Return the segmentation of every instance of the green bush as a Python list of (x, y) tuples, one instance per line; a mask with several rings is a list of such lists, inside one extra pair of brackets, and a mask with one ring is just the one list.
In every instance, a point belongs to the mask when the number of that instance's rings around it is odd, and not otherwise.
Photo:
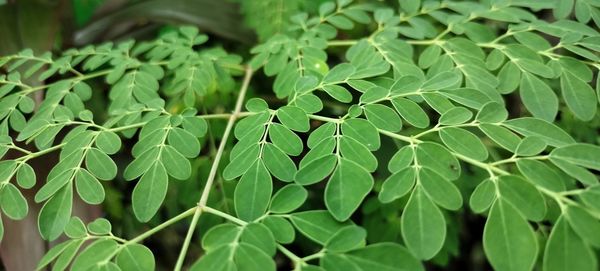
[[(600, 2), (596, 0), (523, 1), (362, 1), (340, 0), (318, 4), (292, 1), (241, 1), (247, 24), (255, 29), (260, 40), (251, 48), (224, 50), (218, 37), (210, 40), (195, 27), (167, 27), (155, 40), (111, 42), (53, 53), (35, 54), (29, 49), (0, 59), (0, 154), (14, 154), (0, 162), (0, 203), (4, 219), (22, 219), (28, 215), (28, 203), (21, 192), (38, 184), (33, 200), (43, 205), (38, 217), (39, 235), (50, 242), (64, 235), (68, 238), (51, 248), (38, 264), (39, 268), (86, 270), (149, 270), (165, 268), (200, 270), (408, 270), (472, 268), (503, 270), (596, 270), (600, 240), (600, 162), (598, 102), (599, 98)], [(72, 213), (75, 197), (91, 205), (104, 204), (107, 216), (86, 224)], [(59, 160), (45, 177), (29, 162), (56, 153)], [(164, 230), (178, 236), (176, 244), (143, 242)], [(159, 256), (162, 250), (176, 250), (176, 259)]]

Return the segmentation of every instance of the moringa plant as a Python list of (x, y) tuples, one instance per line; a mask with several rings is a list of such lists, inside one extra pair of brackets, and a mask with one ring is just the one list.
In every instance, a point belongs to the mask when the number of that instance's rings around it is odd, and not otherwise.
[[(424, 270), (428, 266), (445, 266), (455, 258), (469, 258), (460, 236), (469, 235), (481, 242), (484, 255), (493, 270), (596, 270), (600, 243), (600, 162), (598, 102), (599, 98), (600, 2), (596, 0), (530, 1), (526, 0), (438, 1), (400, 1), (387, 6), (379, 2), (341, 0), (321, 3), (316, 13), (302, 13), (302, 5), (288, 3), (294, 9), (263, 17), (258, 11), (277, 7), (261, 0), (244, 2), (248, 23), (257, 29), (262, 39), (245, 58), (227, 52), (191, 26), (163, 32), (157, 39), (143, 42), (125, 41), (38, 55), (29, 50), (0, 58), (0, 134), (1, 154), (13, 154), (0, 162), (0, 203), (3, 219), (23, 219), (29, 212), (22, 190), (36, 188), (34, 201), (43, 205), (38, 217), (39, 234), (49, 242), (65, 235), (39, 262), (39, 269), (71, 270), (152, 270), (165, 265), (156, 250), (144, 246), (145, 239), (176, 223), (185, 227), (174, 269), (207, 270)], [(100, 218), (87, 224), (72, 214), (74, 197), (90, 204), (103, 204), (109, 189), (129, 180), (132, 189), (122, 191), (137, 221), (153, 225), (137, 235), (119, 237), (108, 219)], [(167, 202), (174, 202), (192, 186), (194, 202), (177, 215), (163, 219), (159, 214)], [(41, 176), (29, 161), (55, 154), (58, 161), (46, 176)], [(468, 216), (484, 219), (483, 233), (465, 231)], [(210, 167), (197, 167), (198, 160), (210, 161)], [(217, 222), (201, 224), (208, 217)]]

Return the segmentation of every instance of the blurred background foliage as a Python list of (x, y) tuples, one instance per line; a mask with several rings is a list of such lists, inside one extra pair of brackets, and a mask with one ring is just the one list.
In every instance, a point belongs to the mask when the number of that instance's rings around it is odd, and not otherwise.
[[(252, 46), (286, 29), (290, 17), (300, 11), (315, 14), (322, 0), (85, 0), (0, 0), (0, 55), (9, 55), (30, 47), (36, 55), (48, 51), (61, 52), (67, 49), (111, 41), (117, 42), (132, 39), (139, 41), (154, 39), (160, 34), (174, 31), (179, 25), (195, 25), (201, 32), (210, 36), (208, 47), (222, 48), (247, 60)], [(176, 182), (171, 184), (163, 209), (147, 224), (138, 223), (132, 213), (130, 200), (133, 184), (118, 179), (105, 185), (106, 199), (102, 206), (91, 206), (81, 203), (75, 214), (90, 221), (99, 216), (107, 217), (113, 223), (113, 232), (119, 236), (129, 237), (134, 236), (180, 213), (196, 203), (208, 173), (217, 138), (210, 137), (221, 135), (226, 122), (212, 119), (208, 138), (203, 138), (206, 154), (192, 161), (194, 182)], [(450, 242), (433, 262), (437, 264), (430, 270), (489, 270), (479, 243), (485, 218), (465, 212), (447, 220), (451, 222)], [(25, 220), (8, 223), (6, 231), (12, 234), (0, 246), (2, 264), (8, 270), (33, 270), (35, 265), (51, 244), (43, 243), (37, 231), (36, 219), (40, 206), (30, 200), (31, 211)], [(378, 236), (369, 236), (369, 241), (399, 240), (400, 226), (392, 228), (385, 218), (398, 211), (398, 206), (382, 205), (374, 197), (371, 202), (367, 201), (363, 209), (362, 224), (371, 232), (378, 232)], [(184, 222), (160, 232), (146, 242), (158, 258), (159, 269), (169, 269), (175, 262), (187, 228)], [(575, 137), (577, 141), (600, 144), (598, 135), (599, 121), (583, 122), (570, 115), (569, 110), (564, 110), (558, 124)], [(212, 194), (210, 205), (228, 212), (233, 209), (232, 198), (234, 183), (218, 180), (217, 192)], [(216, 92), (203, 98), (199, 111), (218, 113), (229, 111), (233, 96)], [(273, 79), (258, 73), (250, 90), (250, 96), (258, 96), (272, 103), (278, 102), (271, 89)], [(371, 31), (372, 26), (358, 25), (354, 29), (338, 33), (337, 40), (363, 36)], [(202, 217), (198, 228), (200, 235), (219, 221), (213, 216)], [(339, 62), (343, 57), (343, 48), (330, 48), (327, 61), (331, 64)], [(89, 103), (99, 110), (105, 109), (106, 95), (95, 95)], [(46, 159), (36, 163), (38, 172), (47, 172), (56, 161)], [(472, 172), (460, 180), (466, 184), (478, 184), (469, 179), (483, 179), (482, 172)], [(381, 159), (389, 158), (397, 149), (383, 148), (375, 154)], [(398, 0), (379, 1), (359, 0), (377, 5), (398, 6)], [(197, 241), (187, 254), (197, 256), (203, 252)], [(521, 103), (517, 100), (510, 109), (513, 116), (519, 115)], [(347, 110), (338, 106), (326, 107), (333, 115)], [(100, 82), (92, 87), (99, 93), (107, 92), (106, 86)], [(385, 178), (389, 173), (384, 169), (376, 172), (376, 178)], [(312, 249), (300, 240), (296, 249), (301, 250)], [(463, 258), (454, 258), (461, 248), (469, 248), (473, 251), (461, 251)], [(540, 12), (539, 17), (552, 16), (550, 10)], [(124, 168), (129, 158), (120, 157), (122, 164), (118, 168)], [(174, 101), (170, 106), (175, 111), (181, 101)], [(470, 191), (474, 188), (467, 185), (457, 185)], [(469, 236), (460, 236), (458, 232), (469, 233)], [(32, 85), (41, 82), (27, 82)], [(28, 194), (32, 198), (35, 192)]]

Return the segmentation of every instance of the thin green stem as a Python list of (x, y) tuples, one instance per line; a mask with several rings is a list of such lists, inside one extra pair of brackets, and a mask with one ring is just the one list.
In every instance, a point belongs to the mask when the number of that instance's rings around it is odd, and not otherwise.
[(151, 229), (136, 237), (135, 238), (128, 241), (126, 242), (129, 244), (133, 243), (137, 243), (152, 235), (161, 230), (187, 217), (191, 215), (195, 212), (197, 208), (194, 207), (189, 209), (182, 213), (170, 219)]
[(218, 170), (219, 163), (226, 147), (228, 138), (233, 130), (233, 126), (241, 111), (246, 94), (253, 72), (251, 68), (247, 67), (244, 79), (241, 87), (239, 93), (234, 111), (230, 116), (218, 149), (215, 157), (200, 199), (194, 212), (194, 215), (191, 222), (175, 266), (174, 270), (178, 271), (182, 268), (189, 245), (197, 224), (202, 212), (202, 206), (205, 206), (209, 196), (211, 188)]
[(199, 208), (203, 210), (202, 211), (216, 215), (230, 221), (240, 225), (244, 225), (248, 224), (248, 223), (244, 221), (226, 213), (210, 207), (206, 206), (202, 206)]

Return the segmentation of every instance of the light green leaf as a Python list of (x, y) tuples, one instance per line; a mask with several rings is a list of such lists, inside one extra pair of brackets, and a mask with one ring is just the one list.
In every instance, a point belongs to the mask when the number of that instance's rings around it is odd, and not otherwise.
[(476, 117), (476, 120), (482, 123), (496, 123), (501, 122), (506, 120), (508, 116), (508, 113), (504, 106), (496, 102), (488, 102), (481, 108)]
[(392, 100), (392, 103), (397, 112), (409, 123), (414, 126), (418, 128), (426, 128), (429, 124), (430, 121), (428, 116), (422, 108), (418, 104), (411, 100), (403, 98), (396, 98)]
[(34, 186), (36, 182), (36, 176), (35, 172), (32, 167), (28, 164), (27, 163), (23, 163), (17, 172), (17, 183), (23, 188), (28, 189)]
[(565, 190), (565, 185), (558, 173), (544, 163), (536, 160), (524, 159), (519, 159), (516, 164), (520, 172), (530, 181), (536, 185), (540, 186), (546, 189), (556, 192), (560, 192)]
[(521, 82), (520, 93), (521, 100), (525, 106), (533, 116), (548, 121), (554, 120), (558, 111), (558, 98), (554, 92), (546, 83), (530, 73), (524, 72)]
[(481, 213), (488, 209), (492, 204), (496, 198), (496, 189), (493, 181), (490, 178), (486, 179), (478, 185), (473, 192), (470, 197), (469, 204), (471, 209), (476, 213)]
[(367, 147), (369, 150), (374, 151), (380, 148), (380, 141), (379, 134), (376, 127), (368, 121), (363, 119), (350, 119), (343, 122), (341, 126), (342, 135), (351, 137)]
[(111, 224), (107, 219), (103, 218), (99, 218), (97, 219), (96, 219), (92, 222), (88, 224), (87, 228), (90, 233), (98, 235), (103, 235), (108, 234), (110, 233), (112, 229), (112, 225)]
[(569, 109), (580, 119), (585, 121), (589, 121), (595, 116), (598, 106), (595, 97), (595, 93), (591, 86), (568, 71), (564, 71), (561, 77), (561, 86), (562, 94)]
[(274, 236), (267, 226), (257, 223), (251, 223), (243, 226), (242, 232), (240, 236), (241, 242), (249, 244), (254, 246), (258, 248), (271, 257), (275, 255), (276, 249), (276, 242)]
[(388, 166), (388, 170), (393, 173), (399, 172), (399, 171), (404, 169), (410, 165), (413, 161), (414, 155), (414, 151), (412, 147), (410, 146), (405, 146), (401, 148), (392, 156), (392, 157), (389, 161)]
[(173, 146), (176, 150), (184, 156), (188, 158), (195, 158), (199, 153), (201, 148), (200, 144), (198, 140), (194, 135), (187, 131), (183, 129), (179, 128), (172, 128), (169, 133), (167, 140), (168, 140), (169, 145)]
[(590, 271), (597, 270), (597, 261), (593, 252), (573, 230), (561, 215), (555, 224), (549, 237), (544, 254), (543, 263), (543, 271), (568, 271), (573, 270)]
[(265, 165), (272, 175), (277, 178), (283, 181), (289, 182), (294, 180), (294, 176), (297, 171), (296, 166), (292, 160), (282, 151), (277, 147), (270, 143), (266, 143), (263, 148), (263, 161)]
[(388, 107), (380, 104), (370, 104), (364, 106), (365, 115), (370, 122), (376, 127), (380, 129), (392, 132), (397, 132), (401, 130), (402, 126), (402, 122), (398, 114)]
[(431, 168), (445, 178), (449, 180), (455, 180), (460, 176), (461, 168), (457, 158), (444, 147), (439, 144), (431, 142), (424, 142), (417, 145), (416, 151), (416, 155), (419, 165)]
[(235, 209), (238, 217), (243, 220), (247, 221), (251, 221), (263, 215), (267, 210), (273, 189), (271, 177), (262, 160), (256, 160), (246, 173), (243, 175), (235, 189), (234, 198)]
[(135, 244), (130, 244), (124, 247), (116, 257), (116, 264), (123, 270), (139, 271), (150, 270), (155, 270), (155, 263), (154, 256), (151, 250), (144, 246), (139, 244)]
[(473, 114), (472, 112), (467, 109), (463, 107), (454, 107), (441, 115), (438, 121), (440, 125), (455, 125), (462, 124), (468, 121), (472, 118)]
[(21, 193), (16, 186), (11, 183), (6, 183), (0, 192), (0, 204), (3, 212), (10, 218), (16, 220), (22, 219), (27, 215), (28, 211), (28, 206), (27, 202)]
[(600, 223), (597, 219), (584, 209), (580, 207), (574, 205), (570, 205), (567, 209), (565, 213), (565, 217), (569, 224), (578, 235), (586, 242), (597, 248), (600, 247), (600, 236), (596, 233), (600, 231)]
[(444, 208), (450, 210), (458, 210), (462, 205), (462, 197), (457, 187), (451, 182), (447, 180), (431, 169), (424, 167), (418, 172), (419, 183), (427, 194), (435, 203)]
[(348, 219), (360, 205), (365, 197), (371, 190), (374, 182), (371, 174), (357, 164), (349, 160), (342, 158), (330, 178), (325, 189), (325, 204), (327, 208), (338, 221), (344, 221)]
[(288, 213), (300, 207), (304, 203), (307, 198), (308, 194), (307, 190), (303, 186), (296, 184), (288, 184), (276, 192), (271, 200), (270, 211), (274, 213)]
[(314, 210), (310, 211), (307, 211), (291, 214), (290, 219), (294, 226), (305, 236), (321, 245), (325, 245), (330, 238), (332, 236), (342, 228), (351, 223), (348, 221), (343, 223), (336, 220), (331, 216), (330, 212), (323, 210)]
[(498, 187), (500, 196), (515, 207), (526, 218), (533, 221), (540, 221), (545, 217), (546, 209), (545, 201), (541, 194), (536, 187), (522, 178), (515, 175), (506, 175), (500, 177), (498, 180)]
[(433, 258), (441, 249), (444, 243), (446, 236), (446, 222), (440, 210), (425, 193), (420, 186), (417, 186), (410, 198), (402, 215), (401, 221), (402, 225), (402, 236), (408, 248), (417, 258), (425, 260)]
[(343, 228), (338, 231), (329, 239), (325, 245), (325, 249), (329, 252), (345, 252), (365, 245), (365, 240), (367, 233), (363, 228), (354, 225), (350, 225)]
[(105, 197), (105, 193), (104, 189), (99, 181), (85, 169), (79, 169), (75, 176), (75, 183), (77, 192), (83, 201), (89, 204), (99, 204), (103, 202)]
[(111, 180), (115, 178), (117, 173), (117, 167), (113, 160), (109, 156), (103, 152), (96, 148), (90, 148), (87, 153), (85, 161), (86, 167), (90, 173), (99, 179), (104, 180)]
[(264, 225), (268, 227), (273, 234), (275, 239), (280, 243), (285, 244), (292, 243), (295, 238), (295, 231), (292, 225), (289, 221), (284, 218), (276, 216), (268, 216), (261, 221)]
[(184, 180), (188, 179), (191, 175), (192, 171), (190, 161), (177, 151), (171, 146), (167, 145), (163, 147), (160, 160), (164, 166), (168, 174), (174, 178), (180, 180)]
[(295, 131), (302, 132), (306, 132), (310, 129), (308, 117), (304, 111), (298, 107), (292, 106), (285, 106), (277, 109), (277, 117), (281, 123), (290, 129)]
[(461, 80), (461, 76), (457, 73), (453, 71), (445, 71), (437, 74), (423, 83), (420, 89), (427, 90), (439, 90), (448, 88), (457, 85)]
[(549, 122), (539, 119), (528, 117), (523, 117), (509, 120), (503, 123), (504, 126), (516, 132), (525, 136), (537, 136), (551, 146), (559, 147), (570, 144), (575, 143), (573, 138), (559, 127)]
[(72, 187), (70, 186), (65, 186), (61, 189), (45, 203), (40, 212), (38, 219), (38, 226), (41, 236), (46, 240), (52, 241), (60, 236), (69, 220), (71, 213), (73, 196)]
[(529, 136), (529, 137), (524, 138), (519, 144), (515, 150), (515, 154), (517, 155), (524, 156), (531, 156), (536, 155), (542, 152), (546, 149), (547, 146), (545, 142), (541, 139), (537, 137), (533, 136)]
[(392, 202), (392, 201), (402, 197), (410, 192), (415, 182), (415, 178), (416, 176), (414, 167), (408, 167), (393, 174), (387, 178), (384, 182), (382, 186), (378, 197), (381, 202), (386, 203)]
[(269, 128), (269, 138), (273, 144), (289, 155), (296, 156), (302, 152), (303, 148), (303, 144), (301, 139), (296, 134), (286, 127), (276, 123), (272, 123)]
[(94, 242), (81, 252), (74, 261), (72, 266), (72, 270), (77, 271), (84, 270), (88, 270), (98, 265), (102, 262), (108, 261), (114, 254), (118, 247), (117, 242), (111, 239), (100, 239)]
[(117, 152), (118, 152), (121, 147), (121, 140), (117, 134), (113, 132), (109, 131), (101, 131), (98, 135), (95, 142), (96, 146), (103, 152), (107, 154), (113, 154)]
[(338, 160), (337, 156), (330, 154), (321, 157), (315, 160), (300, 168), (296, 174), (294, 180), (298, 183), (304, 185), (308, 185), (313, 184), (319, 182), (331, 174), (334, 169), (336, 165)]
[(84, 223), (83, 222), (79, 217), (71, 217), (71, 218), (65, 227), (64, 231), (65, 235), (72, 239), (81, 238), (85, 237), (87, 234), (87, 230)]
[(350, 137), (341, 137), (339, 141), (339, 148), (342, 155), (345, 158), (354, 162), (358, 164), (370, 172), (374, 172), (377, 168), (378, 163), (376, 157), (363, 145), (354, 139)]
[(466, 130), (461, 128), (451, 127), (447, 127), (439, 130), (440, 137), (446, 146), (452, 150), (458, 153), (466, 156), (476, 160), (482, 161), (488, 158), (488, 154), (487, 148), (483, 144), (479, 138), (472, 133)]
[(551, 159), (556, 159), (571, 163), (577, 165), (597, 170), (600, 170), (600, 147), (595, 145), (580, 143), (574, 144), (557, 148), (553, 150), (550, 154)]
[(532, 270), (536, 260), (538, 252), (538, 243), (531, 227), (527, 222), (510, 203), (501, 199), (494, 202), (484, 228), (483, 245), (485, 253), (493, 268), (499, 271), (507, 271)]
[(165, 167), (159, 162), (155, 162), (145, 174), (141, 178), (134, 188), (132, 195), (132, 204), (134, 213), (137, 219), (141, 222), (147, 222), (154, 216), (160, 207), (166, 195), (168, 184), (168, 176)]

